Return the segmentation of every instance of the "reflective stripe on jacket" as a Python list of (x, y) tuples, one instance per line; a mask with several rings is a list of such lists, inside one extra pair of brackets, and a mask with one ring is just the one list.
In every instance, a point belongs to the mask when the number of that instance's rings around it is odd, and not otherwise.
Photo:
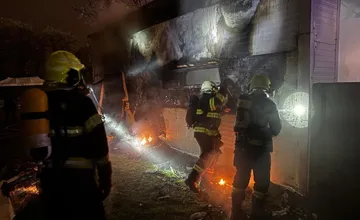
[(109, 157), (108, 155), (97, 159), (89, 159), (81, 157), (69, 157), (64, 163), (64, 167), (66, 168), (85, 169), (93, 169), (97, 166), (103, 166), (109, 163), (110, 162)]
[[(91, 132), (94, 128), (103, 123), (102, 117), (98, 114), (93, 114), (84, 124), (84, 126), (76, 126), (60, 127), (59, 130), (59, 134), (62, 136), (71, 137), (75, 137), (83, 134), (87, 132)], [(56, 135), (56, 133), (54, 129), (52, 129), (51, 132), (52, 135)]]
[(223, 107), (226, 103), (226, 99), (222, 94), (218, 93), (214, 94), (203, 94), (200, 98), (199, 108), (197, 110), (195, 115), (199, 116), (199, 121), (196, 125), (194, 129), (194, 132), (201, 133), (203, 133), (210, 136), (219, 136), (220, 134), (218, 130), (221, 123), (221, 112)]
[(62, 163), (67, 168), (93, 168), (109, 161), (108, 154), (109, 153), (106, 134), (102, 118), (98, 113), (94, 104), (90, 98), (74, 90), (66, 91), (64, 90), (48, 91), (51, 134), (51, 142), (53, 149), (54, 158), (56, 161), (55, 165), (61, 166)]

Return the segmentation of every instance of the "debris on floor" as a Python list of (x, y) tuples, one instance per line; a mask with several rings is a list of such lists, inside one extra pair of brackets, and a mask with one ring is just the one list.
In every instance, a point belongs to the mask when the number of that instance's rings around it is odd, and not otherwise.
[[(205, 219), (218, 220), (225, 220), (225, 217), (220, 218), (216, 216), (221, 215), (221, 210), (207, 208), (204, 211), (204, 207), (208, 207), (207, 203), (198, 199), (195, 194), (191, 193), (184, 184), (182, 179), (176, 175), (172, 176), (158, 168), (160, 167), (166, 170), (176, 173), (175, 169), (171, 170), (169, 166), (161, 163), (160, 166), (156, 166), (145, 160), (134, 160), (130, 159), (124, 154), (113, 153), (111, 157), (113, 165), (113, 186), (112, 193), (106, 201), (106, 208), (109, 220), (121, 219), (154, 220), (168, 220), (170, 215), (173, 220), (188, 220), (195, 213), (200, 212), (204, 212), (208, 213)], [(213, 214), (218, 211), (219, 214)]]

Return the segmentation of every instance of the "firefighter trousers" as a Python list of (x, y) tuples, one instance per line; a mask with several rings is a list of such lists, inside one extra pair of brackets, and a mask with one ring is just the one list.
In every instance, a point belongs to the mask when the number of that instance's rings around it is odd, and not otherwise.
[(99, 196), (92, 194), (87, 194), (89, 195), (84, 195), (76, 197), (72, 196), (73, 195), (53, 196), (49, 197), (48, 195), (42, 195), (44, 202), (46, 202), (44, 205), (46, 211), (45, 216), (45, 220), (53, 220), (72, 219), (76, 220), (80, 219), (95, 220), (106, 220), (104, 208), (103, 204), (101, 200), (95, 197)]
[(234, 158), (234, 165), (237, 169), (236, 174), (234, 178), (233, 185), (232, 201), (233, 205), (233, 213), (241, 210), (241, 205), (245, 198), (245, 191), (248, 186), (251, 175), (251, 171), (253, 170), (255, 186), (254, 184), (253, 205), (253, 212), (255, 212), (263, 207), (270, 184), (270, 179), (271, 157), (270, 152), (259, 149), (251, 150), (247, 150), (239, 148), (236, 148)]
[(102, 194), (93, 176), (93, 171), (85, 169), (81, 170), (62, 170), (44, 169), (40, 177), (41, 192), (40, 195), (45, 211), (46, 220), (53, 220), (72, 219), (76, 220), (80, 219), (93, 220), (106, 220)]
[(192, 182), (198, 182), (201, 176), (208, 168), (212, 167), (216, 164), (220, 154), (221, 154), (221, 150), (220, 150), (222, 143), (220, 139), (220, 137), (209, 136), (205, 134), (199, 133), (195, 133), (195, 137), (197, 141), (200, 148), (201, 153), (199, 158), (195, 164), (193, 170), (190, 174), (188, 179)]

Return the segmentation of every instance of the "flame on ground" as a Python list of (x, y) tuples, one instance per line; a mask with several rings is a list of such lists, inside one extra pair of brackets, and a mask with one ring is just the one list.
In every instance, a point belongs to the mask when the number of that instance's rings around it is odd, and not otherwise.
[(153, 138), (151, 137), (145, 138), (147, 137), (143, 137), (142, 141), (140, 143), (141, 145), (145, 145), (151, 142), (152, 142)]
[(219, 181), (219, 185), (224, 186), (226, 182), (224, 179), (222, 179)]

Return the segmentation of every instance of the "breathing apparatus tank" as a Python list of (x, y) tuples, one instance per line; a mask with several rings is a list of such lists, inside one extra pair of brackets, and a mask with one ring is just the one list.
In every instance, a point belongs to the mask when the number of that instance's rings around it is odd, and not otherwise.
[(50, 126), (49, 122), (48, 111), (48, 98), (46, 93), (42, 90), (38, 88), (32, 88), (27, 90), (20, 96), (20, 119), (21, 117), (20, 132), (22, 137), (24, 141), (24, 144), (29, 151), (29, 153), (33, 160), (39, 164), (43, 164), (41, 163), (48, 158), (51, 154)]

